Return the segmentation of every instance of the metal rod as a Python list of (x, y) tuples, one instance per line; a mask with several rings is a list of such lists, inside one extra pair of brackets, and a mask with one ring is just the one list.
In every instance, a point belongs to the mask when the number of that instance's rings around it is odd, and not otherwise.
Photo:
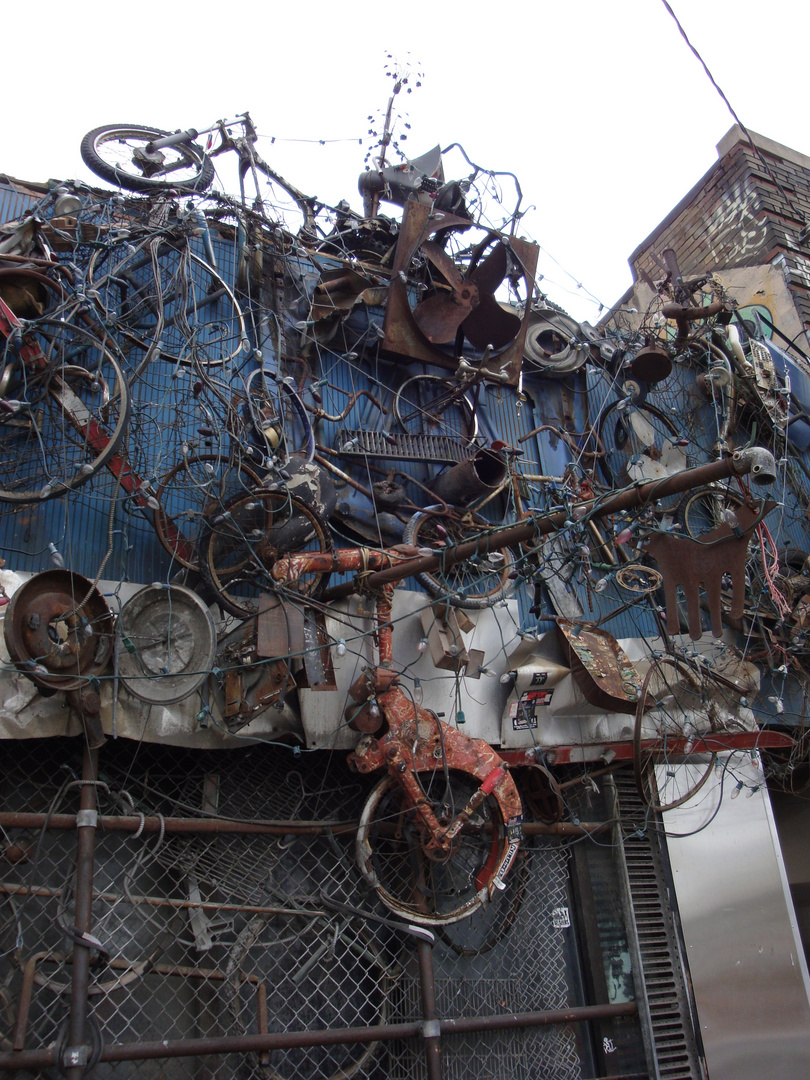
[[(116, 816), (99, 816), (98, 829), (107, 832), (120, 832), (217, 833), (284, 835), (322, 835), (328, 833), (337, 834), (357, 831), (356, 821), (322, 822), (279, 821), (275, 822), (233, 821), (215, 818), (192, 818)], [(14, 813), (0, 813), (0, 826), (9, 829), (17, 828), (26, 829), (48, 828), (70, 830), (76, 828), (76, 816), (64, 814)]]
[[(83, 757), (80, 809), (81, 818), (77, 822), (78, 835), (75, 886), (75, 927), (78, 937), (73, 943), (73, 956), (68, 1034), (66, 1054), (86, 1046), (86, 1033), (90, 963), (92, 944), (78, 939), (88, 934), (92, 926), (92, 913), (97, 801), (96, 782), (98, 778), (98, 748), (92, 748), (85, 742)], [(65, 1071), (67, 1080), (81, 1080), (85, 1071), (84, 1064), (68, 1065)]]
[[(293, 822), (280, 822), (272, 825), (259, 822), (241, 822), (202, 818), (110, 817), (98, 818), (98, 828), (104, 832), (160, 832), (162, 828), (165, 833), (219, 833), (230, 834), (305, 835), (342, 834), (356, 832), (359, 823), (347, 820), (336, 825)], [(51, 815), (32, 813), (0, 813), (0, 827), (7, 829), (39, 829), (44, 827), (60, 830), (73, 830), (76, 826), (76, 815)], [(526, 835), (567, 835), (584, 831), (592, 832), (605, 826), (601, 823), (580, 823), (576, 825), (548, 825), (538, 822), (525, 822), (522, 829)]]
[[(209, 1038), (139, 1042), (108, 1045), (102, 1049), (99, 1061), (112, 1062), (199, 1056), (215, 1054), (258, 1052), (273, 1050), (415, 1038), (424, 1034), (422, 1021), (366, 1027)], [(635, 1016), (638, 1010), (635, 1001), (618, 1004), (580, 1007), (567, 1010), (540, 1011), (438, 1021), (441, 1035), (577, 1023), (609, 1018)], [(55, 1049), (13, 1052), (0, 1052), (0, 1070), (45, 1068), (56, 1064)]]
[(420, 940), (417, 944), (417, 950), (420, 980), (420, 989), (424, 1023), (423, 1032), (428, 1080), (442, 1080), (442, 1066), (440, 1028), (438, 1018), (434, 972), (432, 945)]
[[(364, 588), (373, 589), (421, 573), (431, 573), (478, 554), (485, 554), (495, 548), (514, 547), (530, 541), (536, 536), (548, 534), (562, 527), (572, 513), (581, 511), (593, 518), (599, 518), (705, 485), (750, 472), (759, 474), (759, 478), (771, 476), (770, 469), (775, 469), (772, 456), (765, 451), (741, 451), (732, 456), (690, 469), (686, 469), (660, 480), (647, 481), (624, 489), (611, 497), (587, 500), (542, 516), (538, 515), (518, 525), (487, 530), (478, 538), (446, 549), (438, 555), (420, 556), (397, 562), (394, 566), (371, 573), (364, 580)], [(325, 591), (321, 599), (326, 602), (349, 595), (355, 591), (354, 582), (348, 582)], [(755, 454), (764, 455), (771, 460), (761, 464)]]

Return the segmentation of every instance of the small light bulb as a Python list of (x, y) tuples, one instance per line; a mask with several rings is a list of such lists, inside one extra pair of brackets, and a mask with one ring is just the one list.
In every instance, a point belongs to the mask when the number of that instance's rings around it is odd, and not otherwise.
[(744, 785), (742, 781), (738, 781), (735, 788), (731, 794), (731, 800), (736, 799), (739, 795)]
[(464, 711), (458, 711), (456, 715), (456, 721), (457, 725), (462, 725), (466, 723), (466, 719)]
[(427, 649), (428, 645), (428, 641), (427, 637), (422, 637), (419, 642), (417, 646), (417, 651), (420, 653), (424, 653)]
[(345, 656), (347, 649), (346, 643), (344, 639), (340, 638), (337, 642), (336, 648), (336, 652), (339, 657)]
[(63, 569), (65, 565), (63, 557), (56, 547), (54, 543), (48, 543), (48, 549), (51, 560), (54, 566), (60, 569)]
[(422, 684), (419, 678), (414, 679), (413, 697), (417, 706), (421, 706), (424, 699), (424, 694)]
[(499, 681), (502, 685), (507, 685), (511, 683), (516, 673), (509, 671), (500, 676)]

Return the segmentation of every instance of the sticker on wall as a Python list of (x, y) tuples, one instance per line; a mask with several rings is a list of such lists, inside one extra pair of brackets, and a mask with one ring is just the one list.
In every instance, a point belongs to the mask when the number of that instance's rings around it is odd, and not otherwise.
[(548, 676), (548, 672), (544, 671), (537, 671), (532, 674), (530, 686), (543, 686), (547, 682)]
[(552, 910), (552, 924), (554, 928), (559, 929), (569, 928), (571, 924), (570, 919), (569, 907), (557, 907)]
[(513, 702), (510, 707), (510, 714), (515, 731), (537, 728), (538, 720), (536, 712), (538, 708), (548, 706), (552, 699), (554, 691), (550, 690), (531, 690), (526, 692), (518, 702)]

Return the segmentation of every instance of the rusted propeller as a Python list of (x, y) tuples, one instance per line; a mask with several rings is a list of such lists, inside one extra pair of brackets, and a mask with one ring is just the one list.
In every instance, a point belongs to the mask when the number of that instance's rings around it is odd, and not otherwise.
[[(428, 340), (436, 344), (450, 343), (460, 331), (475, 349), (483, 350), (488, 344), (499, 350), (509, 344), (520, 330), (521, 321), (518, 316), (504, 310), (495, 298), (495, 293), (506, 277), (509, 269), (507, 243), (496, 234), (490, 234), (473, 252), (468, 271), (464, 274), (446, 251), (433, 241), (423, 242), (421, 252), (438, 269), (451, 291), (436, 292), (419, 303), (413, 313), (417, 325)], [(489, 253), (480, 258), (489, 247)]]

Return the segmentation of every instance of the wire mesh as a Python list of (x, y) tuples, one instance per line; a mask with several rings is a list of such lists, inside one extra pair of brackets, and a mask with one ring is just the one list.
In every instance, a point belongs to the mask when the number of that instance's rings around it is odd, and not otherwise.
[[(126, 832), (98, 830), (95, 858), (88, 1038), (92, 1046), (401, 1023), (422, 1020), (419, 974), (413, 938), (373, 918), (389, 914), (366, 889), (353, 860), (353, 833), (342, 828), (358, 816), (368, 789), (339, 758), (321, 752), (292, 758), (275, 748), (256, 746), (227, 754), (138, 745), (120, 740), (105, 745), (100, 754), (99, 812), (158, 819), (158, 828)], [(554, 841), (528, 841), (499, 903), (441, 931), (433, 951), (439, 1017), (448, 1018), (564, 1008), (575, 1002), (569, 976), (570, 929), (559, 916), (567, 907), (568, 853)], [(20, 1033), (19, 1001), (27, 984), (33, 993), (21, 1044), (29, 1050), (64, 1043), (72, 974), (75, 850), (73, 829), (4, 830), (0, 890), (0, 1042), (5, 1050)], [(320, 1078), (426, 1076), (421, 1041), (365, 1043), (95, 1065), (94, 1077)], [(445, 1077), (542, 1077), (570, 1080), (581, 1077), (577, 1039), (569, 1027), (517, 1030), (443, 1037)], [(8, 743), (2, 810), (57, 815), (76, 813), (81, 747), (77, 739)], [(237, 829), (240, 822), (286, 823), (270, 834), (175, 833), (175, 822), (189, 818)], [(360, 907), (369, 917), (333, 911), (322, 898)], [(295, 834), (312, 822), (311, 835)]]

